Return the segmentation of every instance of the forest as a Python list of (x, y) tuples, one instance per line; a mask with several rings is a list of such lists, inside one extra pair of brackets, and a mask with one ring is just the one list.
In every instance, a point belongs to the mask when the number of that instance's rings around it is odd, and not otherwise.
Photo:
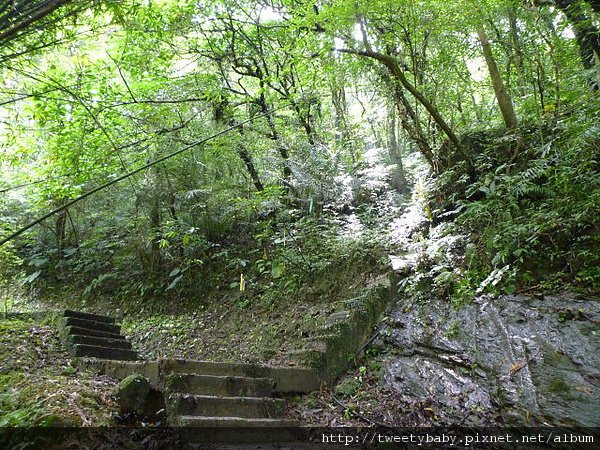
[[(589, 0), (369, 0), (104, 0), (0, 0), (0, 355), (0, 427), (87, 426), (139, 422), (142, 413), (123, 414), (112, 392), (117, 383), (66, 354), (56, 328), (56, 311), (73, 310), (116, 317), (142, 360), (178, 359), (314, 368), (324, 381), (320, 390), (286, 399), (286, 417), (305, 425), (490, 426), (513, 424), (592, 427), (600, 425), (600, 301), (600, 2)], [(350, 350), (331, 337), (332, 324), (339, 330), (361, 336)], [(165, 420), (150, 414), (143, 421), (159, 425)], [(386, 285), (385, 306), (372, 299), (383, 291)], [(317, 341), (327, 348), (316, 364)]]

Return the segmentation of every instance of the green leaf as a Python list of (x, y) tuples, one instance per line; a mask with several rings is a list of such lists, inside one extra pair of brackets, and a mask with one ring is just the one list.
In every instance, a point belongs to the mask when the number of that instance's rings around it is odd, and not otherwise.
[(31, 274), (24, 279), (22, 283), (25, 284), (30, 284), (32, 283), (41, 275), (42, 271), (40, 270), (37, 271)]
[(180, 282), (183, 277), (183, 275), (180, 275), (173, 280), (166, 289), (166, 291), (168, 291), (174, 288)]
[(274, 279), (280, 278), (283, 274), (285, 270), (285, 264), (281, 262), (277, 261), (272, 262), (271, 275)]

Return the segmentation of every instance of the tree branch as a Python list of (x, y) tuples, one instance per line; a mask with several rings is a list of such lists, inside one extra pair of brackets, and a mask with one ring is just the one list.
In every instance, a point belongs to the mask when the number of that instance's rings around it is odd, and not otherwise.
[(377, 60), (385, 65), (393, 76), (400, 82), (402, 86), (412, 94), (427, 111), (436, 123), (463, 157), (470, 168), (473, 164), (470, 157), (464, 150), (457, 136), (443, 118), (435, 106), (416, 88), (409, 82), (399, 64), (395, 58), (389, 55), (369, 50), (345, 49), (337, 49), (337, 51), (344, 53), (352, 54)]

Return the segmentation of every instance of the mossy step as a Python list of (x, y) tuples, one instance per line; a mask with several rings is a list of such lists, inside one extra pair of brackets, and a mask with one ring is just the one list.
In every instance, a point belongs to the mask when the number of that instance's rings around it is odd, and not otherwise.
[(98, 346), (79, 344), (73, 345), (74, 356), (81, 357), (93, 357), (114, 360), (137, 360), (137, 352), (130, 350), (110, 348)]
[(257, 418), (273, 418), (281, 416), (285, 406), (285, 402), (281, 399), (248, 397), (232, 397), (184, 394), (170, 394), (168, 402), (169, 408), (172, 416), (183, 416), (192, 415), (210, 417), (228, 417)]
[(278, 367), (274, 368), (269, 368), (268, 377), (275, 380), (275, 392), (280, 393), (308, 393), (320, 389), (322, 381), (317, 371), (311, 368), (297, 367)]
[(176, 374), (168, 376), (165, 384), (168, 390), (172, 392), (206, 395), (221, 395), (229, 397), (268, 397), (273, 394), (274, 380), (267, 378), (257, 378), (226, 376), (183, 374)]
[(91, 336), (81, 335), (69, 335), (68, 339), (71, 344), (80, 344), (103, 347), (109, 348), (131, 350), (132, 348), (131, 343), (121, 338), (117, 339), (102, 337)]
[(284, 393), (305, 393), (320, 389), (321, 380), (315, 370), (302, 367), (271, 367), (248, 364), (188, 360), (170, 359), (160, 362), (160, 368), (161, 376), (166, 376), (175, 373), (222, 376), (232, 376), (256, 378), (272, 378), (275, 382), (275, 392)]
[(64, 317), (64, 326), (74, 326), (90, 330), (105, 332), (116, 334), (120, 334), (120, 325), (115, 324), (111, 324), (104, 322), (100, 322), (86, 319), (71, 317)]
[(109, 332), (100, 331), (76, 326), (65, 326), (65, 332), (69, 335), (79, 335), (88, 336), (101, 337), (118, 340), (126, 340), (122, 335)]
[(290, 357), (304, 365), (313, 368), (316, 372), (321, 373), (325, 372), (327, 368), (326, 344), (321, 342), (321, 346), (316, 345), (306, 347), (302, 349), (290, 352)]
[(184, 415), (175, 417), (174, 421), (177, 423), (177, 426), (188, 427), (240, 427), (257, 428), (268, 427), (270, 428), (275, 427), (279, 428), (286, 427), (297, 427), (301, 424), (298, 421), (290, 419), (272, 418), (246, 418), (233, 416), (231, 417), (213, 417), (203, 416)]
[(63, 316), (66, 317), (78, 318), (81, 319), (88, 320), (110, 324), (114, 324), (116, 322), (115, 318), (96, 314), (81, 312), (68, 309), (64, 311)]

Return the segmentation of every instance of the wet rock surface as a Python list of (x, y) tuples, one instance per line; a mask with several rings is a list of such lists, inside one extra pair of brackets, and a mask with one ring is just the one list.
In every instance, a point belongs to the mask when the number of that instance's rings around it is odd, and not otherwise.
[(553, 296), (503, 296), (499, 298), (479, 298), (473, 303), (458, 309), (442, 300), (435, 299), (399, 306), (391, 314), (385, 343), (389, 352), (383, 362), (383, 387), (395, 393), (403, 403), (431, 402), (431, 410), (439, 423), (473, 425), (509, 424), (518, 425), (600, 426), (600, 303), (600, 299), (579, 297), (573, 293)]

